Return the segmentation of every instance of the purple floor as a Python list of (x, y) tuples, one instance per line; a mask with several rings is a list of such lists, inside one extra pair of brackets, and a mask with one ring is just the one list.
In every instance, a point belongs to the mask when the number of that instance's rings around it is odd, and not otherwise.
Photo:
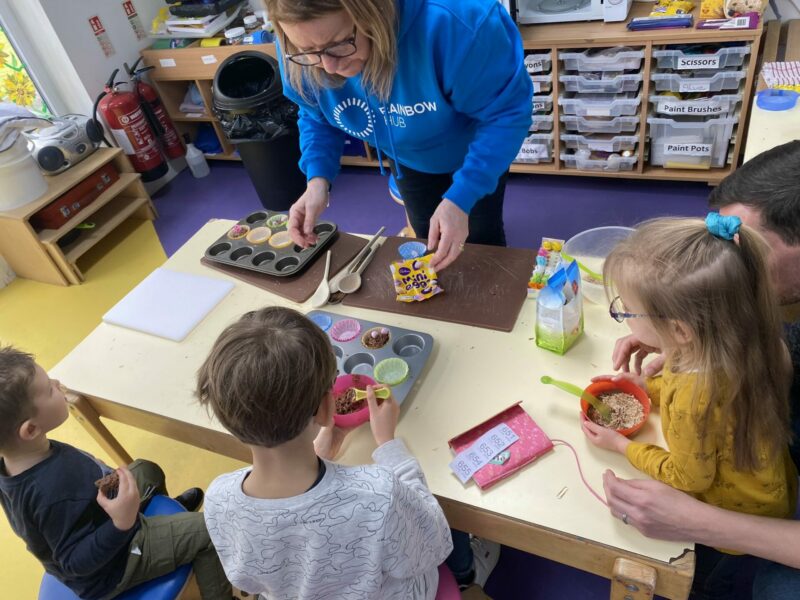
[[(511, 175), (505, 197), (505, 219), (508, 243), (512, 246), (538, 248), (542, 236), (566, 239), (583, 230), (604, 225), (631, 225), (648, 218), (664, 215), (703, 215), (706, 210), (705, 201), (710, 189), (706, 184), (577, 177)], [(169, 256), (210, 218), (238, 219), (261, 207), (258, 198), (241, 164), (215, 161), (208, 177), (195, 181), (187, 169), (154, 197), (160, 216), (155, 226), (166, 252)], [(352, 168), (342, 170), (331, 191), (331, 205), (324, 217), (350, 232), (373, 233), (382, 225), (391, 233), (399, 232), (405, 224), (403, 210), (391, 201), (388, 193), (387, 180), (374, 169)]]
[[(706, 211), (706, 199), (710, 189), (707, 185), (670, 182), (574, 177), (511, 175), (505, 197), (505, 219), (508, 242), (510, 246), (538, 248), (542, 236), (566, 239), (583, 230), (604, 225), (633, 225), (645, 219), (665, 215), (703, 215)], [(242, 166), (237, 163), (212, 162), (211, 176), (200, 180), (193, 179), (188, 170), (180, 174), (170, 185), (154, 197), (160, 216), (155, 225), (166, 254), (171, 255), (210, 218), (238, 219), (261, 207), (258, 198)], [(554, 598), (590, 600), (609, 598), (608, 580), (510, 548), (504, 548), (499, 564), (489, 581), (486, 590), (495, 600)], [(387, 179), (374, 170), (351, 168), (343, 171), (336, 181), (331, 193), (331, 205), (324, 217), (350, 232), (372, 233), (384, 224), (390, 233), (399, 232), (405, 224), (404, 212), (388, 198)]]

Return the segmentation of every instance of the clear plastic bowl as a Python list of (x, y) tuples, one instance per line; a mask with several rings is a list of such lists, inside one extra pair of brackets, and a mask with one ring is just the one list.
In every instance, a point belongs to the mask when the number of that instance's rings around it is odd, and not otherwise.
[[(577, 260), (580, 264), (601, 275), (605, 259), (617, 243), (625, 239), (634, 231), (632, 228), (616, 226), (607, 226), (584, 231), (570, 238), (564, 245), (562, 249), (562, 254)], [(596, 304), (603, 304), (607, 302), (603, 281), (598, 282), (581, 269), (581, 282), (584, 298)]]

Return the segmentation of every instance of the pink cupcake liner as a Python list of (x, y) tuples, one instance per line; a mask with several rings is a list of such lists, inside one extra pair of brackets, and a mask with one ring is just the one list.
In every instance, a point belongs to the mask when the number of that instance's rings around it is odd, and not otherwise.
[(345, 319), (337, 322), (330, 330), (330, 334), (333, 339), (339, 342), (348, 342), (358, 337), (361, 331), (361, 327), (360, 322), (354, 319)]

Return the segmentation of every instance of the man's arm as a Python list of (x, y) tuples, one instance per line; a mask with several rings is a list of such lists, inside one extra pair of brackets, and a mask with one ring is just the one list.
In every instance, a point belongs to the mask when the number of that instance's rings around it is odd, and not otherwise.
[(709, 546), (726, 548), (749, 554), (796, 568), (800, 568), (800, 521), (796, 521), (757, 516), (725, 510), (699, 501), (688, 495), (659, 482), (648, 480), (623, 480), (616, 477), (610, 470), (604, 474), (604, 487), (612, 514), (618, 518), (626, 514), (627, 522), (648, 537), (676, 541), (689, 540)]

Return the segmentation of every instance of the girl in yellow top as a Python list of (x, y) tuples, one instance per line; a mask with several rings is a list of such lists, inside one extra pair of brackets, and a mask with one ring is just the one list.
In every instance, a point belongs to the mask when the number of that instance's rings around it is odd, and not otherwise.
[[(781, 518), (791, 517), (795, 510), (797, 474), (788, 454), (790, 416), (788, 402), (791, 368), (782, 339), (780, 315), (768, 276), (765, 244), (755, 232), (743, 226), (737, 217), (724, 217), (712, 212), (704, 222), (698, 219), (658, 219), (643, 224), (628, 239), (617, 246), (605, 262), (603, 279), (612, 283), (610, 315), (620, 322), (625, 321), (642, 344), (661, 349), (667, 359), (662, 375), (645, 380), (633, 374), (619, 374), (645, 387), (654, 405), (660, 405), (662, 429), (669, 449), (634, 441), (583, 418), (583, 431), (594, 445), (624, 454), (635, 467), (654, 478), (708, 503), (734, 511)], [(733, 578), (745, 558), (698, 545), (693, 598), (731, 598)]]

